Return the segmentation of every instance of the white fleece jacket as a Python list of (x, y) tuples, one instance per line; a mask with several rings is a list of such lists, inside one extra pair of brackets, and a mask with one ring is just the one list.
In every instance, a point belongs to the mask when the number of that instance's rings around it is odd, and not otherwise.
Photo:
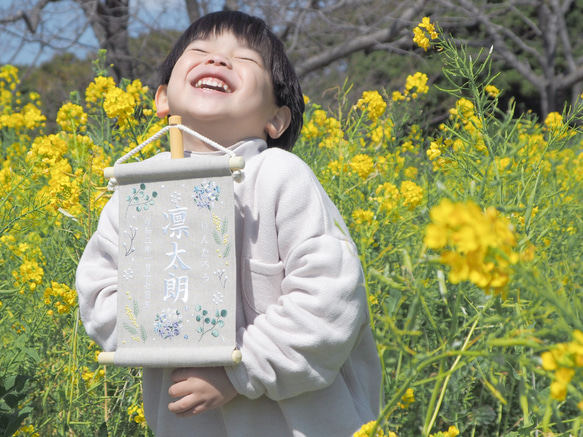
[[(239, 143), (231, 148), (246, 161), (243, 183), (235, 183), (238, 285), (237, 342), (243, 358), (238, 366), (226, 368), (227, 374), (239, 395), (223, 407), (189, 418), (177, 418), (168, 410), (171, 369), (143, 369), (144, 415), (157, 436), (339, 437), (352, 435), (362, 424), (377, 418), (380, 403), (381, 371), (376, 348), (370, 328), (363, 274), (357, 252), (339, 213), (308, 166), (295, 155), (277, 148), (267, 148), (263, 140), (251, 140)], [(82, 319), (87, 333), (106, 350), (116, 350), (116, 306), (118, 243), (118, 199), (115, 193), (102, 212), (97, 231), (88, 244), (77, 269), (77, 288)], [(151, 159), (170, 159), (166, 153)]]

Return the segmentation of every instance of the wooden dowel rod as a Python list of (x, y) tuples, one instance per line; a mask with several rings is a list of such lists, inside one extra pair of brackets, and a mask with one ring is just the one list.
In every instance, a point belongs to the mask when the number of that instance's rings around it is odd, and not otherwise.
[[(171, 159), (177, 159), (184, 158), (183, 140), (182, 131), (177, 128), (170, 128), (170, 139)], [(181, 116), (174, 115), (169, 117), (169, 126), (177, 125), (181, 124)]]
[(240, 363), (242, 359), (242, 355), (240, 351), (238, 349), (234, 349), (232, 353), (232, 360), (234, 364), (238, 364)]
[(106, 365), (110, 365), (114, 364), (114, 358), (115, 352), (100, 352), (98, 356), (98, 360), (99, 364)]
[[(114, 365), (114, 360), (115, 352), (101, 352), (98, 356), (98, 360), (99, 364), (104, 365)], [(240, 363), (242, 359), (242, 353), (237, 349), (233, 350), (231, 358), (234, 365), (236, 365)]]
[(244, 168), (245, 166), (245, 162), (243, 157), (239, 156), (232, 156), (229, 160), (229, 166), (232, 171), (240, 170)]

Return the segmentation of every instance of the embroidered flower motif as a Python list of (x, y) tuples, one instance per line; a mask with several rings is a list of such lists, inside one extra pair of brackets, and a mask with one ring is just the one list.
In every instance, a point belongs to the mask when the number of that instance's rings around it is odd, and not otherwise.
[(192, 197), (195, 203), (199, 209), (207, 208), (209, 211), (214, 206), (215, 202), (219, 200), (220, 188), (214, 181), (210, 181), (194, 187), (194, 193)]
[(168, 309), (156, 315), (154, 323), (154, 331), (159, 334), (161, 338), (166, 339), (181, 335), (180, 332), (183, 327), (182, 316), (178, 310)]

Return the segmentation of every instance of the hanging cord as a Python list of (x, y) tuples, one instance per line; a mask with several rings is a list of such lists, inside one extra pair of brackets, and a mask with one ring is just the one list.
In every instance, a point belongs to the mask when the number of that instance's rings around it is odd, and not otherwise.
[(231, 156), (237, 156), (234, 152), (210, 139), (187, 127), (181, 124), (169, 125), (164, 127), (159, 131), (126, 154), (117, 160), (114, 164), (119, 164), (124, 162), (132, 156), (143, 149), (149, 144), (158, 139), (171, 128), (177, 128), (195, 137), (213, 147)]
[[(232, 157), (236, 157), (236, 153), (210, 139), (187, 127), (181, 124), (177, 124), (175, 125), (168, 125), (164, 127), (159, 131), (143, 142), (115, 161), (115, 164), (121, 164), (140, 151), (148, 145), (161, 137), (172, 128), (177, 128), (193, 136), (218, 150), (222, 151)], [(115, 178), (110, 178), (108, 185), (108, 190), (113, 191), (119, 186)], [(237, 170), (232, 173), (234, 178), (239, 183), (242, 179), (242, 174), (240, 170)]]

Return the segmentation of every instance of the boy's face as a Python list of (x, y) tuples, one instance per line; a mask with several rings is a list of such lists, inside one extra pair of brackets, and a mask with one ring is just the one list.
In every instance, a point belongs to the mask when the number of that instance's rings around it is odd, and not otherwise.
[[(289, 125), (286, 115), (290, 110), (286, 107), (281, 108), (276, 105), (270, 73), (266, 68), (260, 53), (242, 44), (232, 33), (224, 33), (205, 40), (195, 40), (187, 48), (175, 64), (168, 85), (159, 87), (156, 97), (158, 115), (162, 117), (168, 115), (180, 115), (184, 124), (225, 146), (229, 146), (241, 140), (254, 137), (265, 138), (267, 134), (276, 139)], [(185, 138), (185, 149), (201, 150), (200, 146), (189, 143), (188, 134)]]

